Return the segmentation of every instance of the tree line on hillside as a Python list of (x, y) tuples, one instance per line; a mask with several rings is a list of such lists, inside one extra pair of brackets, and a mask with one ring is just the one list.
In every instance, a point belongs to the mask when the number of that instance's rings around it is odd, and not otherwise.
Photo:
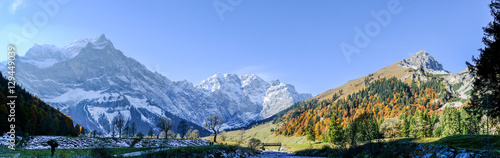
[[(361, 142), (369, 142), (376, 139), (384, 138), (407, 137), (413, 138), (434, 137), (442, 137), (463, 134), (485, 134), (489, 132), (489, 134), (500, 134), (500, 117), (487, 119), (487, 115), (477, 115), (470, 111), (469, 107), (456, 108), (454, 107), (445, 107), (441, 114), (435, 113), (431, 114), (418, 110), (413, 116), (401, 115), (398, 117), (387, 118), (377, 121), (372, 114), (364, 113), (350, 121), (345, 127), (340, 124), (340, 120), (334, 116), (327, 129), (323, 137), (322, 141), (344, 146), (348, 144), (355, 146)], [(306, 137), (310, 140), (318, 140), (311, 132), (315, 132), (314, 129), (309, 129)]]
[(336, 93), (329, 99), (321, 101), (311, 100), (298, 103), (275, 120), (275, 123), (280, 122), (284, 122), (279, 129), (274, 129), (276, 134), (281, 134), (287, 136), (302, 136), (308, 133), (308, 128), (314, 129), (315, 133), (316, 140), (322, 140), (328, 126), (332, 121), (332, 117), (338, 118), (340, 126), (347, 127), (349, 123), (366, 114), (373, 118), (376, 122), (380, 122), (384, 118), (397, 117), (401, 115), (409, 116), (413, 115), (418, 111), (425, 113), (433, 114), (439, 109), (441, 104), (448, 101), (453, 97), (439, 80), (438, 78), (431, 78), (425, 82), (418, 82), (413, 79), (409, 85), (393, 77), (388, 79), (383, 78), (366, 83), (368, 87), (355, 93), (347, 95), (345, 98), (340, 98), (341, 94)]
[[(186, 120), (181, 120), (177, 127), (177, 132), (175, 132), (171, 129), (173, 125), (172, 120), (166, 117), (160, 117), (157, 122), (156, 126), (159, 131), (156, 130), (152, 127), (150, 127), (147, 133), (140, 132), (136, 124), (130, 120), (125, 120), (125, 117), (119, 112), (112, 120), (110, 124), (110, 128), (108, 132), (110, 137), (115, 138), (149, 138), (182, 139), (199, 139), (200, 135), (199, 131), (191, 126), (189, 128)], [(99, 137), (104, 137), (103, 133), (96, 130), (89, 130), (77, 124), (74, 129), (73, 133), (78, 136)]]
[[(368, 87), (341, 99), (339, 94), (333, 94), (332, 99), (319, 102), (314, 100), (297, 103), (294, 108), (289, 110), (279, 118), (284, 122), (279, 129), (273, 129), (275, 133), (287, 136), (306, 136), (307, 140), (328, 142), (343, 146), (349, 144), (355, 146), (361, 142), (368, 142), (377, 139), (384, 138), (407, 137), (417, 138), (428, 137), (441, 137), (462, 134), (500, 134), (500, 117), (488, 117), (483, 113), (479, 113), (472, 107), (467, 106), (459, 107), (447, 107), (440, 110), (440, 104), (454, 98), (436, 77), (421, 83), (412, 81), (409, 85), (394, 78), (382, 79), (367, 83)], [(277, 119), (275, 123), (281, 121)]]
[[(70, 116), (64, 114), (25, 90), (25, 89), (18, 85), (16, 85), (15, 94), (10, 94), (7, 87), (8, 81), (0, 73), (0, 133), (5, 133), (9, 131), (11, 123), (14, 123), (15, 127), (15, 136), (42, 135), (54, 135), (75, 136), (73, 132), (74, 131), (73, 122)], [(6, 104), (11, 101), (6, 97), (11, 95), (18, 96), (15, 100), (15, 108), (11, 109), (11, 107)], [(8, 122), (8, 116), (14, 114), (15, 122)]]

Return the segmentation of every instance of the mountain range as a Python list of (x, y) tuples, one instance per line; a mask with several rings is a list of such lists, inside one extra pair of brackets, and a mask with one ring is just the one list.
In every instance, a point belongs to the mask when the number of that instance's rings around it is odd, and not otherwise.
[[(224, 120), (224, 128), (232, 128), (244, 126), (251, 122), (267, 118), (287, 108), (295, 103), (312, 97), (311, 94), (298, 93), (293, 85), (282, 83), (278, 80), (267, 82), (255, 75), (216, 74), (196, 85), (187, 81), (172, 81), (159, 73), (148, 70), (144, 65), (133, 59), (125, 56), (122, 52), (114, 47), (112, 42), (103, 35), (93, 38), (78, 40), (64, 47), (57, 47), (53, 45), (36, 45), (29, 49), (24, 56), (16, 56), (16, 78), (19, 84), (35, 95), (72, 118), (75, 124), (78, 123), (88, 129), (95, 129), (106, 134), (110, 131), (109, 124), (116, 115), (121, 114), (128, 120), (127, 124), (134, 122), (138, 125), (139, 131), (145, 132), (155, 126), (159, 117), (167, 117), (173, 120), (173, 131), (181, 120), (188, 120), (188, 125), (201, 131), (201, 135), (209, 133), (202, 127), (205, 118), (215, 114), (220, 115)], [(6, 72), (6, 67), (1, 67), (0, 70)]]

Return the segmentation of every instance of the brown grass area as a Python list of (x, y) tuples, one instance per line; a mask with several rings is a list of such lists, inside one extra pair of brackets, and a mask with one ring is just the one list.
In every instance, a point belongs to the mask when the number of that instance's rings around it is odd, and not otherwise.
[[(341, 98), (343, 98), (350, 94), (357, 92), (362, 89), (366, 87), (364, 83), (365, 78), (369, 76), (369, 74), (360, 78), (348, 81), (348, 82), (336, 88), (327, 91), (312, 98), (313, 99), (317, 99), (321, 100), (332, 99), (330, 98), (334, 95), (333, 94), (337, 93), (341, 90), (343, 90), (343, 95), (341, 95)], [(377, 80), (378, 78), (382, 79), (383, 78), (389, 78), (394, 76), (399, 79), (401, 79), (414, 73), (415, 72), (407, 72), (408, 68), (404, 68), (398, 65), (399, 61), (387, 67), (381, 69), (373, 73), (372, 72), (373, 76), (369, 77), (373, 80)], [(405, 82), (409, 82), (412, 80), (410, 79), (406, 79)]]

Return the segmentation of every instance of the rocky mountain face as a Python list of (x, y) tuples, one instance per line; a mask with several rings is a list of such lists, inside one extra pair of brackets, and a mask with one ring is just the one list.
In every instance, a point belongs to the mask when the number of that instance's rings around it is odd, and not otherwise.
[(295, 87), (293, 85), (281, 83), (280, 82), (279, 80), (275, 80), (271, 82), (270, 83), (270, 87), (266, 93), (266, 95), (264, 98), (263, 106), (263, 110), (261, 112), (261, 116), (265, 118), (267, 118), (283, 110), (300, 101), (305, 100), (312, 97), (311, 94), (300, 94), (295, 91)]
[(408, 58), (404, 59), (399, 62), (399, 66), (417, 69), (421, 67), (427, 72), (435, 74), (448, 74), (449, 72), (443, 69), (443, 66), (433, 57), (424, 50), (421, 50), (414, 55)]
[[(267, 118), (289, 107), (295, 103), (312, 97), (312, 94), (301, 94), (296, 91), (293, 85), (282, 83), (278, 80), (271, 81), (270, 83), (265, 82), (264, 80), (255, 75), (246, 75), (224, 74), (217, 74), (201, 82), (196, 88), (202, 89), (206, 92), (210, 92), (216, 98), (222, 96), (226, 98), (230, 98), (233, 100), (229, 100), (229, 104), (234, 105), (228, 107), (228, 111), (242, 110), (247, 112), (249, 118)], [(255, 105), (253, 106), (247, 106), (249, 105)]]
[[(472, 88), (473, 77), (467, 69), (457, 73), (452, 73), (448, 71), (443, 69), (443, 67), (437, 60), (424, 50), (421, 50), (414, 55), (408, 58), (401, 60), (398, 64), (399, 66), (407, 68), (411, 68), (415, 70), (412, 74), (404, 77), (404, 78), (415, 79), (419, 79), (423, 81), (427, 81), (430, 76), (426, 73), (430, 73), (436, 75), (440, 75), (443, 83), (450, 93), (452, 93), (457, 99), (451, 101), (444, 104), (442, 107), (451, 106), (457, 107), (462, 105), (471, 97), (468, 93)], [(418, 71), (422, 67), (423, 72)]]
[[(16, 77), (18, 82), (34, 94), (73, 118), (74, 122), (82, 125), (87, 129), (94, 129), (108, 134), (110, 121), (118, 114), (123, 114), (129, 123), (134, 122), (138, 125), (139, 131), (147, 132), (150, 128), (155, 126), (159, 117), (170, 117), (174, 123), (173, 130), (175, 131), (178, 123), (183, 119), (189, 121), (188, 125), (206, 132), (202, 127), (204, 119), (214, 114), (220, 115), (225, 121), (224, 127), (230, 128), (243, 126), (253, 121), (266, 118), (297, 102), (311, 97), (311, 95), (297, 93), (292, 85), (275, 82), (268, 83), (257, 76), (251, 75), (217, 74), (195, 86), (188, 81), (172, 81), (156, 72), (152, 72), (134, 59), (124, 56), (122, 52), (114, 47), (111, 41), (102, 35), (95, 38), (78, 40), (67, 46), (61, 48), (51, 45), (36, 45), (29, 50), (24, 57), (17, 57), (16, 70)], [(3, 66), (0, 70), (5, 71)]]

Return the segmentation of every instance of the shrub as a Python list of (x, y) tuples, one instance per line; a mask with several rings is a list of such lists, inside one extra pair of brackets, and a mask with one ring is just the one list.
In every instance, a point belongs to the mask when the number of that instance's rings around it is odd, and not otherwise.
[(137, 137), (141, 138), (140, 139), (144, 138), (144, 133), (143, 132), (139, 132), (137, 135)]
[(91, 156), (93, 157), (108, 158), (113, 157), (111, 153), (111, 151), (110, 151), (103, 146), (105, 145), (99, 145), (98, 147), (94, 148), (92, 148), (91, 152)]
[(260, 140), (255, 138), (251, 138), (248, 143), (248, 147), (254, 151), (257, 149), (255, 148), (261, 144), (261, 141)]

